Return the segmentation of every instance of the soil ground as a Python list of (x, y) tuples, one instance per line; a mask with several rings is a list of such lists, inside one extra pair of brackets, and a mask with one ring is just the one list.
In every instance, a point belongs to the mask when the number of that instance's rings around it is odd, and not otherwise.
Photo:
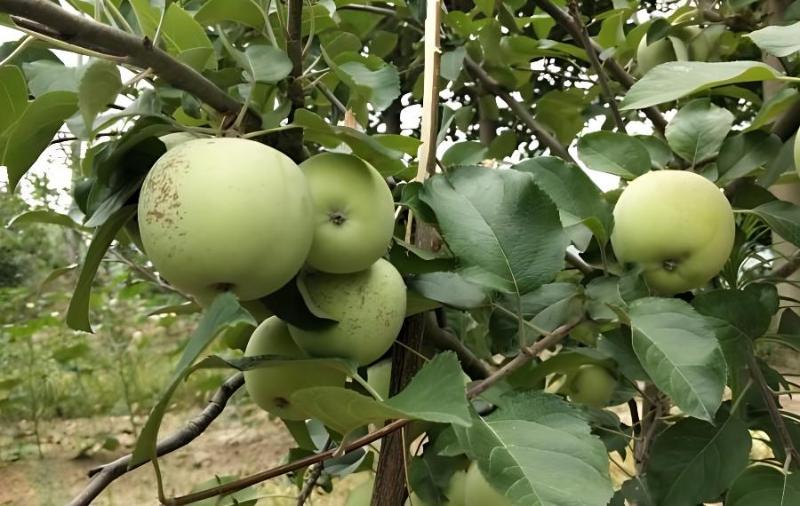
[[(83, 419), (47, 421), (40, 428), (43, 458), (39, 458), (33, 441), (31, 423), (0, 427), (0, 506), (53, 506), (65, 504), (86, 485), (88, 469), (109, 462), (130, 451), (134, 442), (129, 419), (125, 417), (100, 417)], [(218, 476), (231, 475), (241, 476), (269, 468), (282, 463), (288, 449), (293, 446), (291, 437), (280, 422), (271, 420), (263, 413), (250, 407), (234, 405), (229, 407), (209, 429), (189, 446), (159, 460), (168, 496), (187, 494), (194, 485)], [(93, 504), (105, 506), (141, 506), (157, 505), (155, 477), (151, 466), (144, 466), (117, 479)], [(258, 490), (262, 498), (258, 504), (266, 506), (287, 506), (296, 504), (296, 488), (285, 478), (270, 481)], [(311, 506), (343, 506), (348, 489), (366, 478), (363, 473), (345, 478), (332, 494), (315, 494)], [(160, 434), (168, 434), (193, 415), (191, 412), (167, 414)], [(101, 446), (105, 436), (98, 438), (98, 433), (113, 436), (121, 445), (113, 451), (103, 450)], [(800, 396), (792, 400), (784, 399), (784, 409), (800, 414)], [(627, 479), (618, 466), (610, 466), (614, 481)]]
[[(0, 427), (0, 506), (52, 506), (65, 504), (87, 484), (87, 470), (113, 460), (131, 450), (134, 441), (128, 417), (103, 417), (94, 419), (54, 420), (44, 423), (40, 429), (43, 457), (39, 458), (31, 436), (30, 424), (14, 427)], [(170, 497), (191, 492), (192, 486), (220, 475), (246, 475), (278, 465), (284, 461), (287, 450), (293, 446), (291, 437), (280, 422), (271, 420), (265, 414), (239, 406), (230, 406), (210, 428), (190, 445), (159, 460), (166, 492)], [(151, 466), (144, 466), (119, 478), (92, 503), (98, 505), (133, 506), (158, 504), (154, 472)], [(277, 479), (258, 490), (261, 494), (270, 496), (258, 502), (267, 506), (295, 505), (297, 489), (286, 479)], [(364, 477), (352, 476), (333, 495), (315, 495), (312, 505), (317, 506), (339, 506), (343, 504), (347, 489)], [(188, 412), (168, 415), (160, 434), (168, 434), (192, 415)], [(115, 451), (99, 450), (103, 438), (96, 438), (99, 433), (112, 434), (121, 444)], [(98, 451), (85, 451), (85, 446), (94, 446)]]

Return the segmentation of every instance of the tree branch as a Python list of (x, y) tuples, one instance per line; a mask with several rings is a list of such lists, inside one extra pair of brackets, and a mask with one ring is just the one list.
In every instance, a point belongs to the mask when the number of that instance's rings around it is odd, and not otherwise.
[(541, 144), (549, 149), (551, 153), (569, 162), (575, 163), (575, 161), (564, 146), (538, 122), (533, 117), (526, 106), (516, 100), (493, 78), (477, 63), (470, 56), (465, 56), (464, 63), (467, 69), (473, 77), (480, 81), (487, 91), (497, 96), (506, 103), (515, 115), (526, 125)]
[[(234, 481), (198, 492), (170, 499), (164, 502), (169, 506), (175, 506), (182, 505), (221, 495), (227, 495), (272, 478), (286, 474), (353, 451), (380, 439), (408, 425), (411, 421), (401, 419), (388, 424), (375, 431), (338, 448), (325, 451)], [(477, 383), (467, 390), (467, 397), (471, 399), (479, 395), (517, 369), (523, 366), (551, 346), (563, 340), (581, 320), (577, 320), (558, 327), (552, 332), (543, 336), (539, 341), (523, 349), (520, 354), (487, 378)]]
[[(237, 373), (224, 382), (210, 400), (208, 405), (202, 412), (192, 419), (181, 429), (159, 442), (157, 446), (157, 455), (161, 456), (172, 452), (188, 444), (201, 435), (222, 412), (232, 396), (244, 383), (243, 373)], [(132, 454), (128, 454), (108, 464), (89, 470), (89, 476), (93, 478), (84, 490), (70, 502), (70, 506), (79, 506), (88, 505), (106, 488), (115, 480), (130, 471), (143, 464), (128, 468)]]
[[(191, 94), (223, 114), (235, 117), (243, 105), (192, 68), (174, 58), (162, 50), (151, 45), (146, 37), (142, 38), (66, 10), (46, 0), (0, 0), (0, 11), (27, 19), (45, 26), (50, 30), (58, 34), (58, 38), (75, 45), (92, 49), (100, 49), (107, 53), (126, 56), (130, 63), (141, 68), (152, 68), (155, 74), (170, 84)], [(245, 128), (250, 131), (260, 128), (260, 116), (249, 110), (245, 122)]]
[(780, 407), (778, 406), (774, 392), (770, 388), (757, 361), (752, 347), (747, 353), (748, 367), (752, 378), (759, 388), (762, 398), (766, 406), (770, 418), (776, 430), (786, 456), (791, 458), (795, 466), (800, 465), (800, 454), (794, 444), (791, 436), (780, 412)]
[[(580, 29), (569, 14), (549, 0), (534, 0), (534, 3), (553, 18), (557, 23), (567, 30), (575, 41), (581, 41), (581, 36)], [(614, 58), (609, 58), (604, 62), (613, 78), (628, 90), (634, 84), (635, 80)], [(667, 122), (658, 109), (654, 107), (649, 107), (642, 110), (644, 114), (648, 117), (653, 124), (655, 129), (663, 135)], [(597, 53), (601, 53), (603, 49), (595, 42), (590, 40), (591, 45)]]
[(571, 15), (576, 26), (579, 37), (578, 40), (583, 46), (586, 51), (592, 66), (596, 74), (604, 96), (617, 126), (618, 132), (626, 133), (626, 127), (617, 105), (616, 98), (610, 87), (607, 76), (599, 59), (598, 54), (593, 44), (586, 28), (582, 21), (580, 12), (577, 0), (570, 0), (569, 4)]
[(473, 379), (478, 380), (487, 378), (492, 374), (493, 370), (490, 366), (480, 359), (455, 336), (449, 332), (439, 327), (436, 321), (436, 315), (432, 312), (426, 313), (425, 336), (425, 340), (429, 339), (440, 348), (454, 351), (458, 357), (462, 367), (467, 374)]
[[(304, 506), (305, 503), (311, 496), (324, 468), (323, 462), (319, 462), (310, 468), (309, 475), (305, 482), (303, 487), (297, 499), (297, 506)], [(328, 450), (331, 446), (332, 442), (330, 437), (324, 446), (323, 450)]]

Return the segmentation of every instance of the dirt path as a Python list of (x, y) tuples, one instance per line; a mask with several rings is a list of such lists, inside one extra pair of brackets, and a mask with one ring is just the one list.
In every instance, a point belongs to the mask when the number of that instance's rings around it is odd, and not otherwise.
[[(127, 417), (107, 417), (100, 419), (58, 421), (43, 427), (43, 460), (29, 454), (13, 462), (0, 462), (0, 506), (53, 506), (65, 504), (86, 485), (88, 470), (130, 451), (133, 442)], [(235, 407), (226, 411), (207, 432), (187, 447), (159, 460), (167, 494), (171, 496), (188, 493), (193, 485), (223, 475), (245, 475), (280, 464), (293, 444), (291, 437), (281, 424), (270, 420), (266, 415), (251, 409)], [(158, 504), (154, 474), (151, 466), (144, 466), (115, 481), (93, 504), (125, 506)], [(262, 499), (259, 503), (270, 506), (295, 505), (296, 488), (286, 479), (277, 479), (260, 489), (261, 493), (278, 497)], [(116, 451), (97, 451), (91, 457), (76, 459), (84, 442), (90, 442), (95, 434), (108, 431), (122, 443)], [(337, 506), (344, 503), (344, 495), (341, 487), (335, 495), (315, 498), (314, 506)], [(162, 433), (168, 433), (190, 415), (167, 415)], [(13, 448), (10, 428), (1, 428), (0, 433), (0, 448)], [(35, 447), (29, 444), (21, 451), (35, 454)]]

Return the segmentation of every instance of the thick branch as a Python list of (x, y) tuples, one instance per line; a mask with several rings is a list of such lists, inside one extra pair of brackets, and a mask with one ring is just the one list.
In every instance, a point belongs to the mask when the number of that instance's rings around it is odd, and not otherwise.
[[(309, 456), (272, 469), (266, 470), (232, 482), (191, 494), (167, 500), (165, 504), (172, 506), (182, 505), (221, 495), (226, 495), (278, 476), (280, 476), (353, 451), (380, 439), (408, 425), (411, 420), (397, 420), (373, 432), (351, 442), (337, 449), (333, 449)], [(468, 399), (474, 398), (482, 393), (514, 371), (526, 364), (545, 350), (563, 340), (580, 321), (575, 321), (561, 326), (550, 333), (543, 336), (539, 341), (523, 349), (520, 354), (490, 376), (472, 386), (467, 392)]]
[(557, 156), (567, 161), (574, 163), (575, 161), (564, 146), (538, 122), (533, 117), (526, 106), (513, 98), (510, 93), (506, 90), (477, 63), (468, 56), (465, 56), (464, 61), (467, 70), (483, 85), (486, 90), (500, 98), (531, 131), (541, 144), (549, 149), (553, 155)]
[(426, 316), (425, 335), (425, 339), (429, 339), (440, 348), (454, 351), (457, 355), (463, 369), (472, 379), (479, 380), (489, 377), (494, 372), (492, 368), (480, 359), (455, 336), (449, 332), (439, 327), (436, 321), (436, 317), (433, 312), (429, 312)]
[[(152, 68), (154, 73), (172, 85), (189, 93), (206, 103), (221, 113), (235, 117), (241, 108), (241, 104), (195, 70), (152, 45), (147, 38), (142, 38), (66, 10), (47, 0), (0, 0), (0, 11), (27, 19), (43, 25), (57, 34), (60, 39), (75, 45), (92, 49), (100, 49), (112, 55), (125, 56), (133, 65), (143, 68)], [(245, 129), (252, 130), (260, 129), (260, 119), (257, 114), (250, 112), (245, 119)]]
[[(575, 41), (581, 41), (581, 30), (569, 14), (549, 0), (534, 0), (534, 3), (548, 14), (560, 25), (567, 30)], [(628, 89), (634, 84), (635, 80), (614, 58), (609, 58), (605, 61), (605, 65), (614, 79), (627, 89)], [(644, 114), (648, 117), (653, 124), (655, 129), (663, 134), (667, 124), (666, 120), (657, 108), (653, 107), (649, 107), (642, 110)], [(599, 55), (604, 49), (594, 41), (590, 41), (593, 48)]]
[[(159, 442), (157, 446), (157, 455), (161, 456), (172, 452), (188, 444), (201, 435), (222, 412), (228, 401), (233, 395), (244, 383), (243, 373), (237, 373), (224, 382), (213, 396), (204, 410), (181, 429)], [(143, 464), (129, 468), (131, 453), (108, 464), (89, 470), (89, 476), (93, 478), (85, 489), (70, 502), (70, 506), (88, 505), (106, 488), (115, 480), (130, 471)]]

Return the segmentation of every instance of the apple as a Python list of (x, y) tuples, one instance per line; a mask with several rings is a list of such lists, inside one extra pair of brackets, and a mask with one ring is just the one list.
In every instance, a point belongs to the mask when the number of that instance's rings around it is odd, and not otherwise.
[(314, 205), (314, 237), (307, 261), (312, 268), (329, 273), (351, 273), (366, 269), (386, 253), (394, 231), (394, 201), (387, 184), (376, 169), (355, 156), (341, 153), (323, 153), (310, 158), (300, 165), (307, 179)]
[(382, 258), (366, 270), (350, 274), (308, 273), (302, 280), (307, 297), (312, 305), (326, 315), (337, 321), (335, 325), (319, 330), (306, 330), (290, 325), (290, 332), (296, 343), (311, 356), (322, 357), (336, 357), (355, 360), (360, 366), (369, 364), (381, 357), (392, 345), (402, 327), (406, 306), (406, 287), (400, 274), (391, 263)]
[(368, 368), (367, 373), (367, 382), (384, 400), (389, 398), (390, 392), (392, 361), (391, 359), (385, 359)]
[(344, 506), (370, 506), (374, 483), (374, 476), (373, 476), (354, 487), (349, 493)]
[(465, 496), (465, 506), (511, 506), (512, 504), (510, 500), (495, 489), (483, 476), (478, 466), (477, 462), (473, 461), (466, 473), (464, 490)]
[(574, 374), (568, 383), (567, 392), (572, 401), (594, 407), (601, 408), (608, 405), (617, 385), (616, 379), (603, 367), (592, 364), (588, 364), (580, 367)]
[(700, 175), (687, 171), (663, 170), (645, 173), (634, 180), (622, 191), (614, 209), (615, 223), (611, 238), (613, 251), (621, 263), (636, 263), (642, 267), (644, 278), (653, 291), (662, 295), (670, 295), (702, 287), (724, 267), (733, 247), (735, 231), (734, 217), (730, 204), (718, 187)]
[(445, 493), (447, 497), (447, 506), (466, 506), (467, 503), (466, 494), (467, 472), (463, 470), (458, 470), (452, 475), (447, 489)]
[(210, 300), (222, 291), (232, 291), (242, 300), (251, 300), (270, 294), (285, 284), (299, 271), (309, 251), (313, 234), (313, 207), (307, 184), (301, 170), (286, 156), (274, 149), (254, 141), (235, 138), (191, 139), (178, 145), (159, 158), (148, 174), (142, 186), (138, 209), (139, 228), (146, 253), (158, 271), (175, 287), (200, 299)]
[(796, 171), (800, 176), (800, 130), (795, 134), (795, 138), (793, 146), (793, 151)]
[[(291, 394), (300, 389), (321, 386), (343, 386), (347, 376), (338, 370), (317, 365), (311, 367), (302, 363), (287, 363), (283, 364), (248, 370), (244, 372), (245, 386), (252, 401), (266, 411), (283, 419), (292, 420), (303, 420), (308, 418), (300, 406), (292, 406), (289, 401)], [(290, 335), (286, 323), (273, 316), (261, 323), (252, 334), (245, 351), (245, 356), (276, 355), (288, 358), (308, 358), (294, 342)]]

